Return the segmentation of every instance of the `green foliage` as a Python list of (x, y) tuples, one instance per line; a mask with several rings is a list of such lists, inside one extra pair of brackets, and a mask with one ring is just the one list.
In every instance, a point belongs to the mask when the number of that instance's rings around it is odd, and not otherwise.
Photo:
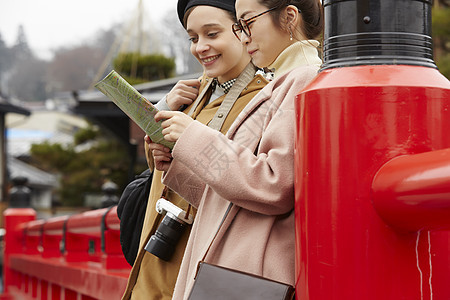
[(75, 157), (75, 152), (72, 148), (64, 149), (62, 145), (58, 144), (52, 144), (45, 142), (41, 144), (33, 144), (30, 150), (32, 154), (33, 163), (37, 165), (42, 169), (51, 172), (56, 172), (59, 170), (66, 168), (67, 164), (68, 166)]
[[(118, 72), (133, 84), (146, 81), (153, 81), (172, 77), (175, 70), (175, 63), (173, 58), (168, 58), (163, 55), (158, 54), (144, 55), (137, 53), (122, 53), (115, 58), (113, 62), (114, 69)], [(139, 80), (133, 82), (133, 78)]]
[(13, 52), (8, 48), (0, 33), (0, 83), (2, 78), (2, 74), (6, 72), (12, 65)]
[(434, 58), (439, 70), (442, 74), (448, 78), (450, 78), (450, 12), (450, 7), (446, 7), (442, 6), (439, 7), (435, 6), (432, 12), (432, 30), (434, 49)]
[(81, 129), (75, 133), (74, 138), (74, 143), (75, 145), (79, 145), (89, 141), (91, 140), (95, 140), (99, 135), (99, 130), (93, 127), (94, 126), (89, 126), (89, 127)]
[(32, 145), (31, 150), (31, 158), (33, 164), (42, 169), (51, 172), (56, 173), (60, 175), (60, 187), (56, 192), (58, 197), (64, 206), (83, 206), (84, 198), (84, 194), (101, 194), (101, 187), (106, 180), (110, 180), (117, 184), (120, 191), (124, 188), (128, 182), (128, 169), (130, 161), (124, 146), (114, 139), (99, 139), (100, 133), (92, 128), (88, 128), (77, 134), (77, 141), (87, 141), (91, 139), (96, 142), (89, 149), (81, 151), (75, 151), (74, 146), (63, 147), (59, 144), (53, 144), (45, 143)]
[(432, 11), (432, 25), (433, 37), (444, 37), (448, 39), (450, 38), (450, 8), (439, 8), (435, 7)]
[(447, 53), (447, 54), (440, 57), (438, 59), (436, 62), (440, 72), (449, 79), (450, 79), (450, 53)]

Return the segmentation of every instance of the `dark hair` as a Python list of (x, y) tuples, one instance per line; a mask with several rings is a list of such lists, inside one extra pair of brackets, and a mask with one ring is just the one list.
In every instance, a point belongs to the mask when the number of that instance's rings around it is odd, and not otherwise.
[(322, 6), (319, 0), (256, 0), (261, 4), (269, 9), (274, 7), (278, 8), (271, 12), (270, 13), (275, 24), (281, 28), (286, 28), (281, 24), (280, 13), (286, 6), (291, 5), (296, 6), (301, 13), (302, 19), (301, 29), (306, 38), (313, 39), (317, 37), (322, 33), (323, 27), (323, 11)]
[[(186, 12), (183, 19), (183, 24), (184, 28), (187, 28), (187, 22), (188, 18), (191, 13), (197, 6), (192, 6), (194, 7), (189, 8)], [(233, 23), (237, 22), (237, 20), (235, 12), (230, 11), (225, 9), (219, 8), (217, 6), (217, 8), (222, 10), (228, 14), (230, 18), (233, 22)], [(202, 5), (205, 6), (209, 6), (207, 5)], [(215, 6), (210, 6), (213, 7)]]

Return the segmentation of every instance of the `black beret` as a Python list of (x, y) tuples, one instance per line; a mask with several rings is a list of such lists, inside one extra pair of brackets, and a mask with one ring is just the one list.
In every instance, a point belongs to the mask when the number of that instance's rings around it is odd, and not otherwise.
[(179, 0), (177, 6), (177, 10), (179, 19), (183, 26), (184, 26), (183, 21), (186, 11), (192, 7), (201, 5), (217, 7), (231, 12), (235, 14), (235, 1), (237, 0)]

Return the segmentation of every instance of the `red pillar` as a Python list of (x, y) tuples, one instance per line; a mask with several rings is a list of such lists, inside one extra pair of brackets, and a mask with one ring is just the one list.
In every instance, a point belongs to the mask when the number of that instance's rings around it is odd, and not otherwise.
[(450, 82), (435, 69), (426, 67), (399, 65), (372, 65), (337, 68), (325, 70), (297, 97), (296, 174), (296, 243), (297, 248), (296, 275), (296, 287), (297, 299), (337, 299), (341, 300), (358, 299), (450, 299), (450, 286), (441, 284), (450, 278), (449, 249), (449, 232), (400, 231), (389, 225), (379, 216), (372, 203), (371, 187), (374, 176), (383, 164), (398, 156), (426, 152), (450, 147)]
[(8, 287), (12, 285), (16, 285), (18, 283), (14, 281), (14, 277), (10, 268), (10, 263), (9, 258), (11, 254), (23, 253), (24, 251), (23, 229), (21, 225), (25, 223), (36, 219), (36, 213), (33, 209), (29, 208), (7, 208), (4, 213), (4, 222), (6, 231), (4, 241), (5, 246), (4, 251), (3, 273), (4, 279), (3, 277), (4, 294), (8, 294)]

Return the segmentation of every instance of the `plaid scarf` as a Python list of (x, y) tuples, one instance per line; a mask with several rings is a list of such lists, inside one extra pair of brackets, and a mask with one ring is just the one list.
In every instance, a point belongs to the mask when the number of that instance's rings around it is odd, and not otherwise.
[(227, 94), (235, 82), (236, 82), (237, 78), (226, 81), (222, 84), (219, 84), (217, 80), (218, 79), (214, 79), (213, 84), (212, 82), (213, 88), (213, 93), (217, 86), (221, 88), (225, 94)]

